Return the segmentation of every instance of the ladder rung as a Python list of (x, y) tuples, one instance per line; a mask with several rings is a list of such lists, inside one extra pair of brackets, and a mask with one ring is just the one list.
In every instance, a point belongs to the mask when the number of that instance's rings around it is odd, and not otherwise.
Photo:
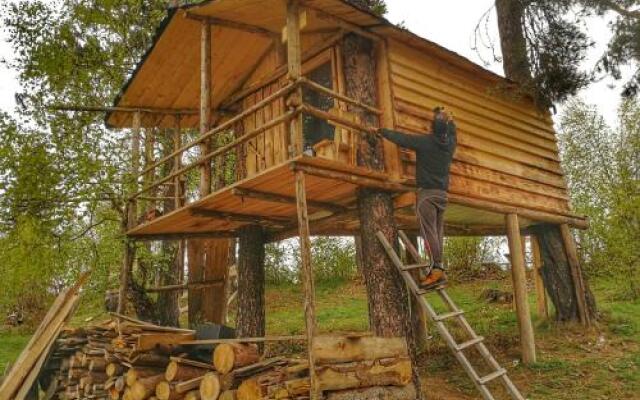
[(456, 351), (461, 351), (472, 346), (484, 341), (484, 337), (479, 336), (479, 337), (470, 340), (456, 345)]
[(451, 318), (459, 316), (465, 313), (461, 310), (458, 311), (456, 311), (438, 315), (433, 319), (436, 321), (442, 321)]
[(479, 384), (484, 385), (493, 380), (502, 376), (506, 374), (506, 370), (502, 368), (500, 368), (494, 372), (479, 379)]
[(404, 271), (408, 271), (416, 269), (428, 268), (431, 265), (427, 264), (424, 264), (424, 263), (422, 264), (418, 264), (406, 265), (401, 268)]

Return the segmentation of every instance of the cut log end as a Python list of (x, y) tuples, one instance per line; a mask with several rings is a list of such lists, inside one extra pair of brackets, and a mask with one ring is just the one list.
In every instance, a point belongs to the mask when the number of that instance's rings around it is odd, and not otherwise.
[(258, 347), (254, 344), (225, 343), (217, 346), (213, 355), (213, 363), (217, 371), (223, 374), (230, 372), (234, 368), (240, 367), (256, 363), (259, 359)]
[(213, 373), (207, 373), (201, 381), (199, 389), (200, 397), (203, 400), (216, 400), (220, 394), (221, 388), (219, 377)]

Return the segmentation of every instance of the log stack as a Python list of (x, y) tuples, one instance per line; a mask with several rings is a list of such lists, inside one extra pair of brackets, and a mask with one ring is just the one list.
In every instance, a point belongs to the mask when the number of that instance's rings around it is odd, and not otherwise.
[[(193, 331), (161, 327), (133, 320), (125, 321), (116, 319), (90, 327), (65, 330), (57, 341), (47, 368), (52, 371), (47, 399), (172, 400), (225, 400), (284, 399), (307, 400), (310, 396), (309, 366), (307, 360), (281, 357), (261, 359), (256, 343), (243, 343), (241, 339), (217, 340), (209, 357), (203, 359), (202, 353), (191, 353), (194, 344), (198, 344)], [(405, 339), (367, 336), (322, 336), (314, 339), (312, 350), (316, 361), (316, 389), (327, 399), (335, 400), (382, 399), (415, 399), (415, 391), (411, 382), (412, 372)]]

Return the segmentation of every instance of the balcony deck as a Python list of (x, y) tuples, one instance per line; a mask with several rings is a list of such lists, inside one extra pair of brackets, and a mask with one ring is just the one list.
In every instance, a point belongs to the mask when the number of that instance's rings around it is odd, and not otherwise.
[[(172, 212), (133, 228), (127, 233), (130, 237), (142, 240), (164, 240), (203, 237), (236, 237), (238, 229), (246, 225), (255, 224), (263, 226), (274, 240), (297, 236), (297, 214), (295, 198), (295, 170), (305, 171), (306, 192), (311, 233), (318, 235), (354, 235), (359, 229), (358, 213), (356, 207), (356, 192), (359, 186), (374, 187), (394, 192), (396, 207), (396, 218), (399, 227), (406, 230), (417, 230), (417, 225), (412, 208), (414, 186), (409, 182), (391, 181), (385, 174), (347, 165), (340, 162), (314, 157), (300, 156), (222, 189)], [(499, 213), (462, 206), (453, 198), (446, 214), (448, 233), (459, 235), (486, 234), (499, 234), (504, 232), (504, 216)], [(521, 224), (525, 227), (532, 223), (530, 219), (522, 218)]]

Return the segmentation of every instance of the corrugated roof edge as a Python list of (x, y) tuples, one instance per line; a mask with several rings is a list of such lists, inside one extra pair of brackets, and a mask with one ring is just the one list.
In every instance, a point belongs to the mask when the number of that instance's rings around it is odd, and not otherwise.
[[(514, 82), (498, 74), (447, 48), (414, 33), (407, 29), (398, 26), (392, 23), (385, 18), (374, 13), (370, 10), (351, 3), (346, 0), (337, 0), (354, 9), (367, 14), (379, 20), (382, 23), (366, 27), (377, 27), (389, 27), (405, 35), (409, 35), (411, 38), (420, 40), (433, 47), (466, 64), (486, 74), (510, 84), (515, 84)], [(218, 0), (204, 0), (199, 3), (188, 4), (176, 6), (171, 6), (167, 8), (168, 14), (161, 22), (154, 34), (151, 45), (137, 64), (133, 72), (114, 99), (113, 105), (117, 106), (124, 94), (155, 47), (159, 38), (163, 33), (171, 20), (180, 9), (186, 10), (191, 8), (203, 6)], [(110, 128), (108, 121), (113, 112), (108, 112), (105, 116), (105, 125)]]

